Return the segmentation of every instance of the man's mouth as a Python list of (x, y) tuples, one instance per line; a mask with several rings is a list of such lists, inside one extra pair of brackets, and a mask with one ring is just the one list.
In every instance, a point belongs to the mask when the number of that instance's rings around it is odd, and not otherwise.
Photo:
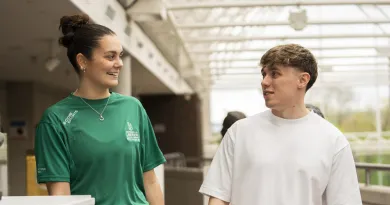
[(267, 96), (273, 94), (275, 93), (271, 91), (264, 91), (263, 94), (265, 96)]

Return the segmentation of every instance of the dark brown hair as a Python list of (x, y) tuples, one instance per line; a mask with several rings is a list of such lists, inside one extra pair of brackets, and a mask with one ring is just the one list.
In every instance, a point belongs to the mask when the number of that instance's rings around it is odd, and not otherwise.
[(75, 70), (79, 75), (80, 69), (76, 59), (77, 54), (82, 53), (87, 59), (91, 59), (93, 50), (99, 46), (99, 40), (106, 35), (116, 35), (113, 31), (106, 27), (98, 24), (94, 24), (89, 22), (89, 16), (82, 14), (84, 15), (63, 16), (60, 20), (60, 24), (59, 28), (62, 32), (63, 36), (59, 38), (59, 44), (67, 48), (67, 55), (71, 63)]
[(295, 68), (303, 72), (309, 73), (310, 79), (306, 87), (306, 91), (310, 89), (316, 81), (318, 74), (317, 62), (313, 54), (307, 49), (297, 44), (287, 44), (283, 45), (280, 45), (272, 48), (265, 53), (262, 57), (260, 61), (260, 65), (262, 68), (266, 67), (270, 68), (274, 68), (276, 66), (290, 66)]
[(243, 113), (239, 111), (231, 111), (230, 113), (229, 111), (223, 122), (221, 132), (223, 138), (229, 128), (237, 121), (241, 119), (247, 118), (245, 117), (247, 116)]

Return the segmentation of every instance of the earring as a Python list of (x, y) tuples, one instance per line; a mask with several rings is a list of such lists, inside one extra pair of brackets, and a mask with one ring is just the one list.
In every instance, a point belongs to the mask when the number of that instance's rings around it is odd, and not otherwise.
[(84, 73), (85, 72), (85, 68), (81, 67), (81, 69)]

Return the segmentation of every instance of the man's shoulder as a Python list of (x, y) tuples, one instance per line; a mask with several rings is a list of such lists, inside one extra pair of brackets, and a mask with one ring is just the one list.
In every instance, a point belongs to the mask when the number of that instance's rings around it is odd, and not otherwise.
[(326, 134), (327, 135), (336, 137), (341, 136), (343, 136), (343, 134), (340, 130), (339, 128), (338, 128), (333, 124), (327, 120), (317, 115), (318, 114), (311, 113), (312, 117), (310, 123), (312, 124), (311, 126), (322, 133)]
[(247, 117), (239, 120), (234, 123), (229, 130), (234, 135), (235, 135), (239, 132), (241, 134), (246, 134), (255, 132), (260, 129), (263, 130), (267, 128), (267, 123), (269, 123), (269, 117), (270, 111), (267, 110)]
[(254, 115), (249, 116), (243, 119), (239, 120), (235, 123), (237, 127), (241, 127), (254, 126), (254, 125), (257, 127), (261, 126), (262, 123), (260, 122), (268, 122), (265, 120), (269, 119), (270, 111), (268, 110), (264, 111), (263, 111)]
[(337, 152), (349, 144), (349, 143), (346, 137), (341, 131), (340, 129), (330, 122), (328, 120), (324, 119), (316, 114), (312, 114), (313, 116), (311, 122), (310, 122), (312, 127), (319, 136), (321, 136), (329, 142), (330, 142), (335, 149), (335, 152)]

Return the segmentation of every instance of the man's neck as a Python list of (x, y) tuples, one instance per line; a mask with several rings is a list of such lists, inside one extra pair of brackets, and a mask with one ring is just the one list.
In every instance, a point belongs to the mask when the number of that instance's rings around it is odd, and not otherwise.
[(101, 99), (109, 97), (110, 95), (109, 89), (97, 86), (91, 85), (91, 83), (81, 81), (80, 86), (74, 93), (74, 95), (84, 98), (89, 99)]
[(293, 105), (289, 107), (282, 109), (278, 110), (276, 109), (272, 109), (272, 112), (275, 116), (286, 119), (297, 119), (301, 118), (305, 116), (310, 112), (306, 107), (304, 103), (301, 104)]

